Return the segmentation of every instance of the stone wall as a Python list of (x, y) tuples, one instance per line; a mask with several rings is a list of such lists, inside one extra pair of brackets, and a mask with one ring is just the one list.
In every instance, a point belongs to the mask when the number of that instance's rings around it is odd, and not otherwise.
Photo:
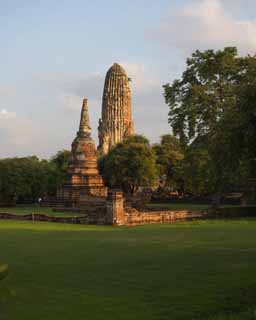
[(107, 210), (108, 220), (110, 224), (117, 225), (130, 225), (162, 223), (172, 223), (177, 221), (197, 219), (205, 217), (205, 213), (200, 211), (195, 212), (186, 210), (180, 211), (167, 210), (155, 211), (146, 211), (140, 210), (130, 207), (124, 207), (124, 200), (122, 192), (112, 190), (109, 194), (107, 201)]
[(102, 225), (107, 224), (106, 218), (106, 214), (100, 213), (94, 215), (90, 214), (80, 215), (72, 217), (56, 217), (43, 214), (34, 214), (20, 215), (13, 213), (0, 213), (0, 219), (11, 220), (31, 221), (54, 222), (60, 223), (79, 224), (100, 224)]
[(61, 217), (51, 216), (44, 214), (34, 214), (20, 215), (8, 213), (0, 213), (0, 219), (11, 219), (20, 220), (39, 221), (58, 222), (62, 223), (85, 224), (117, 225), (133, 225), (146, 224), (169, 223), (180, 221), (196, 219), (205, 217), (205, 212), (192, 212), (187, 210), (179, 211), (166, 210), (158, 211), (140, 211), (134, 208), (128, 207), (124, 207), (124, 200), (122, 192), (118, 190), (113, 190), (109, 192), (106, 202), (89, 199), (89, 198), (81, 204), (81, 206), (76, 207), (72, 206), (64, 208), (58, 207), (58, 201), (55, 205), (55, 211), (77, 212), (77, 216), (73, 217)]
[(192, 211), (192, 212), (187, 210), (179, 211), (139, 211), (135, 209), (127, 209), (127, 212), (125, 212), (125, 224), (129, 225), (148, 224), (152, 224), (173, 223), (179, 221), (183, 221), (197, 219), (205, 217), (205, 213), (200, 211), (196, 212)]
[(0, 213), (0, 219), (11, 220), (51, 222), (63, 223), (78, 224), (86, 224), (109, 225), (130, 225), (149, 224), (172, 223), (179, 221), (190, 220), (204, 217), (203, 216), (203, 213), (192, 213), (188, 211), (168, 211), (140, 212), (132, 208), (132, 212), (122, 212), (122, 219), (120, 219), (120, 216), (113, 216), (113, 211), (109, 208), (109, 212), (98, 212), (86, 214), (79, 214), (73, 217), (61, 217), (51, 216), (43, 214), (32, 214), (20, 215), (13, 213)]

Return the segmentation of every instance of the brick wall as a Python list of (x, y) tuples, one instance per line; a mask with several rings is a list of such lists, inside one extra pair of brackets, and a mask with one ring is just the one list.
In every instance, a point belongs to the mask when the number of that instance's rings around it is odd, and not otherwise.
[(105, 213), (101, 212), (99, 212), (94, 214), (80, 215), (72, 217), (58, 217), (50, 216), (43, 214), (35, 214), (19, 215), (12, 213), (0, 213), (0, 219), (11, 220), (35, 221), (56, 222), (60, 223), (81, 224), (106, 224), (106, 217)]
[(196, 212), (192, 212), (187, 210), (179, 211), (146, 211), (142, 212), (135, 209), (127, 209), (127, 212), (125, 213), (126, 223), (128, 225), (149, 224), (172, 223), (179, 221), (191, 220), (201, 218), (205, 217), (205, 213), (200, 211)]

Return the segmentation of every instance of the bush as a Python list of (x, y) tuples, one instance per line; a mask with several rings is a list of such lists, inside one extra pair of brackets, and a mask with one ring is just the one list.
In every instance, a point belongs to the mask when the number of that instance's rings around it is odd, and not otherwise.
[(8, 274), (9, 269), (8, 266), (9, 265), (0, 265), (0, 280), (4, 279)]

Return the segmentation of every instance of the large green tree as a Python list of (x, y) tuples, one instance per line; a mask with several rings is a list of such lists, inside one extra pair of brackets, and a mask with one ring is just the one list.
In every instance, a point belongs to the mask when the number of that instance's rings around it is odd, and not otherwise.
[(251, 177), (256, 177), (256, 111), (256, 57), (247, 56), (244, 62), (245, 67), (241, 77), (242, 78), (238, 89), (237, 101), (239, 117), (236, 128), (234, 133), (240, 142), (238, 151), (241, 153), (240, 160), (242, 164), (247, 166), (247, 174)]
[(144, 136), (135, 135), (126, 139), (122, 142), (118, 144), (106, 155), (99, 160), (99, 166), (102, 174), (107, 185), (113, 188), (122, 188), (127, 193), (134, 194), (140, 186), (151, 186), (157, 180), (156, 159), (155, 155), (148, 141)]
[(184, 157), (182, 147), (179, 140), (172, 135), (168, 134), (162, 136), (160, 143), (153, 145), (153, 149), (155, 153), (157, 158), (156, 162), (158, 167), (159, 177), (164, 183), (164, 187), (169, 187), (174, 190), (183, 190), (184, 181), (183, 178), (183, 170), (182, 161)]
[(186, 147), (184, 155), (183, 164), (182, 162), (183, 167), (183, 171), (184, 187), (186, 193), (192, 194), (196, 196), (203, 196), (207, 195), (212, 192), (211, 185), (210, 181), (211, 181), (212, 168), (210, 166), (210, 162), (209, 153), (207, 148), (204, 143), (204, 141), (200, 141), (200, 139), (194, 141), (190, 145)]
[[(202, 149), (207, 151), (209, 158), (207, 167), (211, 170), (209, 183), (213, 192), (219, 193), (225, 190), (230, 189), (232, 185), (237, 185), (233, 175), (247, 171), (241, 169), (242, 162), (252, 162), (255, 154), (255, 142), (252, 138), (255, 132), (255, 127), (253, 123), (255, 119), (255, 82), (256, 56), (250, 56), (244, 57), (238, 56), (236, 48), (230, 47), (217, 51), (209, 50), (202, 52), (197, 50), (187, 61), (187, 67), (180, 80), (175, 80), (172, 85), (166, 83), (164, 90), (166, 102), (169, 106), (169, 121), (174, 133), (184, 145), (190, 145), (198, 140), (203, 143)], [(254, 151), (248, 151), (253, 146)], [(244, 153), (248, 154), (245, 160)]]

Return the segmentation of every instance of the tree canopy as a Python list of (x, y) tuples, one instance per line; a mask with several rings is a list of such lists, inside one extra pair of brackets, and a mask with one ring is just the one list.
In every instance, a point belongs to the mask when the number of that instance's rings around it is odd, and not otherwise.
[(164, 93), (166, 102), (169, 106), (169, 122), (175, 135), (180, 139), (182, 144), (187, 147), (193, 146), (193, 150), (197, 152), (204, 153), (204, 157), (207, 163), (202, 166), (208, 171), (210, 183), (213, 191), (220, 192), (238, 184), (235, 175), (245, 181), (253, 172), (255, 155), (255, 120), (256, 64), (256, 56), (238, 57), (237, 48), (230, 47), (220, 50), (196, 51), (187, 61), (187, 67), (180, 80), (176, 80), (171, 84), (164, 85)]
[(113, 188), (122, 188), (125, 192), (133, 194), (138, 190), (139, 186), (150, 186), (157, 180), (156, 161), (156, 157), (148, 141), (144, 136), (135, 135), (126, 139), (122, 142), (118, 144), (106, 155), (99, 160), (99, 166), (102, 174), (107, 185)]
[(183, 181), (183, 174), (182, 161), (184, 157), (182, 147), (179, 140), (175, 137), (169, 134), (162, 136), (159, 144), (154, 144), (153, 149), (156, 155), (156, 162), (159, 174), (159, 177), (166, 187), (166, 186), (170, 187), (175, 190), (178, 189), (182, 189)]
[(67, 167), (67, 163), (70, 152), (64, 150), (59, 152), (50, 160), (39, 159), (35, 156), (19, 158), (9, 158), (0, 160), (0, 193), (2, 200), (7, 201), (36, 201), (40, 197), (47, 195), (54, 195), (57, 189), (62, 183)]

